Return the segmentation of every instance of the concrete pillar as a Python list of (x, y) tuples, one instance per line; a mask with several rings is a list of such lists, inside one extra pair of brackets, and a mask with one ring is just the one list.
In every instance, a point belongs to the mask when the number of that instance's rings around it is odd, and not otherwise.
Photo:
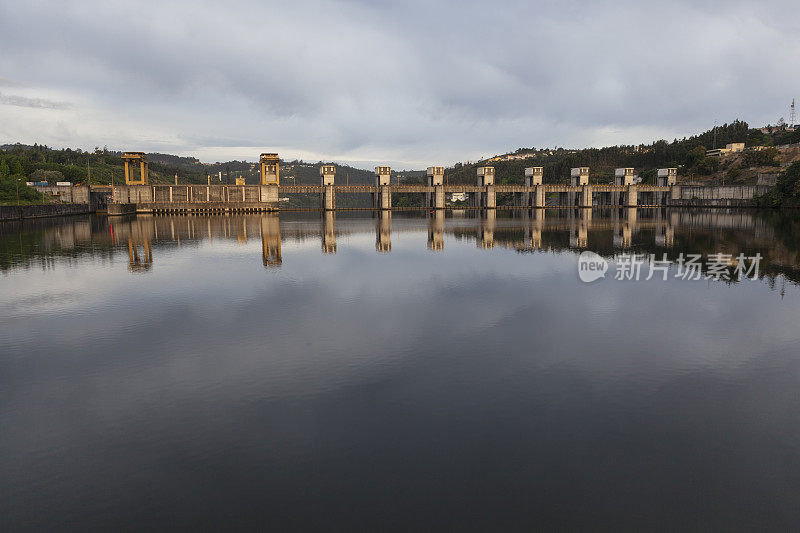
[(581, 207), (586, 208), (591, 208), (593, 203), (592, 192), (592, 187), (589, 185), (585, 185), (582, 187), (581, 200)]
[(436, 209), (444, 209), (445, 205), (445, 193), (443, 184), (436, 186), (433, 194), (434, 198), (434, 204), (432, 207)]
[(274, 186), (267, 185), (263, 186), (260, 186), (260, 197), (263, 202), (278, 202), (279, 200), (278, 187)]
[(628, 185), (627, 190), (626, 207), (637, 207), (638, 203), (638, 187), (635, 185)]
[(392, 199), (391, 188), (388, 186), (386, 186), (381, 196), (382, 202), (381, 209), (390, 210), (392, 207)]
[(496, 193), (494, 185), (487, 185), (484, 194), (485, 195), (484, 206), (487, 209), (496, 209)]
[(376, 209), (386, 210), (391, 209), (391, 189), (389, 185), (378, 186), (378, 192), (373, 194), (374, 201), (373, 202), (373, 207)]
[(427, 167), (427, 186), (434, 187), (434, 193), (426, 192), (426, 207), (430, 208), (439, 209), (444, 208), (444, 192), (443, 185), (444, 167)]
[(335, 210), (336, 207), (335, 202), (335, 188), (331, 185), (326, 185), (321, 196), (321, 206), (323, 210), (330, 211)]
[(535, 188), (533, 206), (537, 208), (544, 208), (546, 204), (545, 199), (545, 193), (543, 185), (537, 185)]
[[(575, 168), (571, 168), (570, 175), (570, 185), (574, 187), (582, 187), (589, 184), (589, 167), (577, 167)], [(567, 204), (571, 207), (576, 206), (576, 192), (567, 192)]]
[(681, 188), (678, 184), (670, 186), (669, 199), (668, 205), (673, 205), (676, 201), (680, 200), (682, 195)]
[(430, 209), (443, 209), (445, 206), (445, 200), (444, 185), (436, 185), (433, 192), (425, 192), (425, 206)]

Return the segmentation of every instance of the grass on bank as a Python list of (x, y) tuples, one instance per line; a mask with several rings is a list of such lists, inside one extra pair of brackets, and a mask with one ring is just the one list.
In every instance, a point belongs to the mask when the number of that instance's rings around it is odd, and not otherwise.
[(33, 205), (46, 204), (50, 203), (49, 199), (44, 195), (36, 190), (26, 185), (24, 176), (20, 174), (5, 176), (0, 175), (0, 205)]

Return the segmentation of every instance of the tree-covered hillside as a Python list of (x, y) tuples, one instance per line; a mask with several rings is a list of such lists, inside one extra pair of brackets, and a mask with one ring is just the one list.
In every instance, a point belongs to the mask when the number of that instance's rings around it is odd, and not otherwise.
[(573, 150), (561, 148), (551, 149), (520, 148), (515, 153), (518, 157), (522, 154), (531, 154), (526, 158), (467, 164), (457, 164), (452, 168), (446, 169), (446, 178), (449, 183), (475, 183), (477, 166), (489, 164), (495, 167), (497, 183), (523, 183), (524, 167), (539, 166), (544, 167), (545, 181), (555, 183), (568, 181), (570, 167), (590, 166), (593, 181), (600, 182), (612, 181), (615, 168), (634, 167), (647, 183), (653, 183), (657, 168), (678, 167), (680, 176), (709, 176), (720, 170), (720, 158), (706, 156), (706, 150), (736, 142), (744, 142), (748, 146), (774, 146), (800, 142), (800, 129), (794, 132), (780, 131), (767, 135), (756, 129), (751, 129), (746, 122), (737, 120), (704, 132), (699, 135), (672, 141), (660, 140), (648, 145), (627, 145)]
[[(54, 184), (59, 181), (67, 181), (77, 184), (90, 182), (95, 185), (122, 183), (124, 179), (124, 169), (121, 152), (98, 148), (91, 152), (68, 149), (52, 149), (43, 145), (31, 146), (17, 144), (0, 146), (0, 164), (4, 164), (9, 170), (6, 175), (14, 174), (23, 177), (23, 181), (39, 182), (44, 181)], [(205, 184), (210, 176), (213, 183), (234, 184), (237, 177), (244, 177), (247, 184), (257, 184), (259, 179), (258, 163), (243, 161), (231, 161), (205, 164), (195, 158), (156, 153), (148, 153), (150, 183), (174, 183), (176, 173), (180, 183)], [(319, 168), (323, 163), (307, 163), (296, 161), (281, 161), (281, 176), (284, 183), (310, 184), (319, 182)], [(372, 172), (337, 164), (338, 182), (347, 180), (354, 184), (372, 183)]]

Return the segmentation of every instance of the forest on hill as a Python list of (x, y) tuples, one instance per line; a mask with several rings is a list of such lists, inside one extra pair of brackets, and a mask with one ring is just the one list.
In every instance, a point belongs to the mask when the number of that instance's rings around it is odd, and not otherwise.
[[(772, 133), (763, 133), (758, 129), (750, 128), (746, 122), (736, 120), (695, 136), (673, 141), (660, 140), (647, 145), (626, 145), (574, 150), (561, 148), (549, 150), (519, 148), (516, 153), (532, 154), (528, 158), (489, 162), (481, 161), (469, 164), (458, 164), (446, 170), (445, 176), (449, 183), (475, 183), (477, 167), (487, 164), (495, 167), (497, 184), (519, 184), (523, 183), (524, 167), (542, 166), (546, 182), (556, 183), (568, 181), (570, 168), (586, 166), (591, 168), (592, 181), (600, 183), (613, 181), (614, 169), (624, 167), (635, 168), (645, 183), (654, 183), (657, 168), (676, 167), (680, 176), (709, 176), (719, 171), (722, 163), (719, 158), (706, 156), (706, 150), (722, 147), (729, 143), (744, 142), (747, 147), (761, 146), (770, 147), (800, 142), (800, 127), (795, 131), (777, 130)], [(765, 149), (764, 154), (753, 156), (756, 160), (744, 160), (743, 165), (776, 166), (774, 162), (775, 151)]]
[[(124, 182), (124, 166), (121, 158), (122, 152), (96, 148), (93, 152), (69, 149), (53, 149), (43, 145), (7, 144), (0, 146), (0, 172), (4, 178), (13, 175), (22, 176), (24, 180), (33, 182), (46, 181), (53, 185), (58, 181), (68, 181), (78, 185), (89, 182), (95, 185), (104, 185)], [(206, 184), (209, 176), (213, 183), (234, 184), (237, 177), (244, 177), (248, 184), (258, 184), (258, 163), (246, 161), (203, 163), (196, 158), (157, 153), (148, 153), (150, 183), (174, 183), (176, 173), (180, 183)], [(283, 178), (296, 180), (296, 184), (307, 183), (319, 183), (319, 167), (325, 162), (311, 163), (281, 160), (281, 174)], [(355, 184), (372, 183), (372, 172), (337, 164), (339, 174), (348, 178)]]

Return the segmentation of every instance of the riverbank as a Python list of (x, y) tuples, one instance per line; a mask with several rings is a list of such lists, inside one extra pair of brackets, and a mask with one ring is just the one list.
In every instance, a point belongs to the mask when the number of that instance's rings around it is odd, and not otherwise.
[(773, 208), (796, 208), (800, 207), (800, 161), (790, 165), (780, 178), (779, 178), (775, 187), (758, 199), (759, 206)]
[(83, 214), (87, 214), (91, 212), (90, 204), (86, 203), (71, 204), (67, 203), (59, 203), (57, 204), (19, 205), (0, 206), (0, 221), (5, 221), (32, 218), (52, 217), (59, 216)]

